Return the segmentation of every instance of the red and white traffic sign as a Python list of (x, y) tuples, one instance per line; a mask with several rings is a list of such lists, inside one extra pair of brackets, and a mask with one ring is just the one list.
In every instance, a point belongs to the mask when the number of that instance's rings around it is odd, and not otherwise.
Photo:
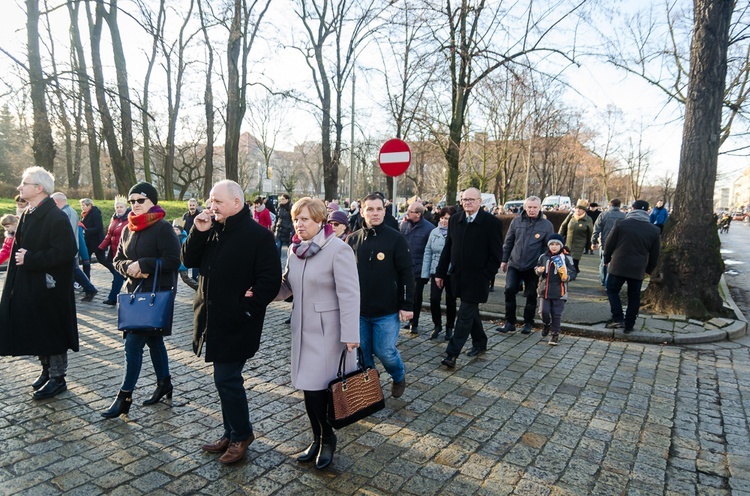
[(411, 152), (407, 143), (400, 139), (390, 139), (382, 146), (379, 152), (379, 165), (382, 171), (387, 175), (393, 177), (399, 176), (407, 170), (410, 164), (411, 158)]

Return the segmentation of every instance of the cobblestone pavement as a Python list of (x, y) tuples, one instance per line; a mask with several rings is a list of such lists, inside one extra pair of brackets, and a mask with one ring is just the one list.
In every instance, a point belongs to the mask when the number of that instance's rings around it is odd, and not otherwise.
[[(301, 394), (289, 384), (289, 328), (282, 323), (289, 313), (289, 303), (275, 303), (269, 309), (260, 352), (248, 364), (244, 373), (256, 436), (245, 461), (229, 468), (220, 465), (216, 456), (202, 452), (199, 445), (220, 435), (220, 411), (209, 364), (191, 354), (191, 291), (182, 284), (177, 300), (174, 335), (166, 340), (175, 388), (174, 405), (140, 406), (155, 385), (153, 370), (147, 357), (129, 417), (107, 420), (100, 417), (117, 392), (123, 371), (123, 342), (115, 327), (115, 310), (101, 303), (109, 277), (98, 265), (93, 269), (100, 292), (94, 302), (78, 304), (81, 351), (70, 355), (69, 390), (54, 399), (32, 402), (30, 385), (40, 370), (36, 359), (0, 357), (0, 494), (124, 494), (294, 495), (311, 490), (316, 494), (497, 495), (582, 495), (587, 494), (750, 495), (750, 443), (747, 416), (750, 406), (750, 339), (689, 346), (666, 346), (564, 335), (558, 347), (549, 347), (539, 334), (503, 336), (494, 331), (496, 324), (485, 322), (490, 338), (488, 353), (472, 359), (462, 354), (454, 371), (439, 365), (446, 343), (402, 334), (399, 346), (406, 363), (408, 388), (401, 399), (390, 398), (390, 379), (380, 370), (387, 398), (384, 411), (338, 432), (339, 446), (331, 469), (323, 471), (296, 462), (293, 457), (310, 442)], [(422, 328), (429, 326), (429, 312), (422, 313)]]

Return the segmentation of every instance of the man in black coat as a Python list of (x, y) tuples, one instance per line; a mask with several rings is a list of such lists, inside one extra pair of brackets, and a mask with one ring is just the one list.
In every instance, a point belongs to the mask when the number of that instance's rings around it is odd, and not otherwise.
[[(221, 402), (224, 432), (217, 441), (202, 446), (204, 451), (224, 454), (218, 460), (225, 465), (242, 460), (254, 438), (243, 381), (242, 371), (247, 359), (252, 358), (258, 350), (267, 306), (278, 293), (281, 281), (281, 270), (273, 234), (252, 219), (241, 186), (234, 181), (224, 180), (215, 184), (210, 194), (210, 206), (194, 218), (194, 226), (182, 248), (182, 259), (185, 267), (200, 267), (199, 286), (194, 299), (194, 327), (193, 350), (199, 356), (204, 344), (206, 348), (205, 361), (214, 363), (214, 380)], [(246, 296), (252, 288), (252, 297)]]
[[(607, 268), (606, 291), (610, 304), (612, 319), (607, 325), (608, 328), (624, 328), (624, 333), (633, 332), (640, 305), (640, 296), (642, 284), (646, 274), (650, 274), (656, 266), (660, 251), (660, 230), (650, 222), (648, 213), (649, 203), (643, 200), (637, 200), (633, 205), (633, 209), (621, 220), (617, 221), (605, 241), (603, 261)], [(624, 315), (619, 291), (626, 282), (628, 303), (627, 310)]]
[(66, 391), (67, 350), (78, 351), (79, 347), (71, 263), (77, 252), (76, 242), (67, 217), (49, 196), (54, 192), (54, 176), (41, 167), (31, 167), (24, 172), (21, 184), (18, 188), (21, 197), (30, 205), (23, 211), (16, 233), (0, 304), (0, 355), (7, 356), (39, 355), (43, 372), (32, 385), (35, 399), (49, 398)]
[(435, 283), (442, 288), (444, 278), (450, 277), (451, 288), (455, 296), (461, 299), (453, 335), (446, 349), (447, 357), (440, 362), (451, 369), (455, 367), (457, 358), (470, 334), (472, 338), (472, 349), (466, 354), (473, 357), (486, 351), (488, 340), (480, 318), (478, 304), (487, 302), (491, 280), (496, 274), (502, 258), (502, 223), (498, 218), (481, 209), (481, 192), (475, 188), (469, 188), (462, 193), (461, 200), (463, 212), (455, 214), (450, 218), (445, 246), (442, 252), (435, 274)]

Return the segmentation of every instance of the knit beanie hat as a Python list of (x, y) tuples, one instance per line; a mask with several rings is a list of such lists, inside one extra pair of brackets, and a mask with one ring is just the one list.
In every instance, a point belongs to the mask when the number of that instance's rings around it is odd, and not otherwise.
[(553, 234), (549, 236), (547, 243), (548, 247), (551, 243), (557, 243), (561, 245), (562, 246), (564, 245), (564, 241), (562, 236), (559, 234)]
[(132, 187), (129, 191), (128, 196), (135, 194), (139, 194), (145, 196), (155, 205), (158, 203), (158, 194), (155, 188), (150, 184), (146, 182), (139, 182)]
[(341, 224), (348, 225), (348, 219), (345, 213), (339, 210), (329, 213), (327, 220), (329, 222), (333, 221)]

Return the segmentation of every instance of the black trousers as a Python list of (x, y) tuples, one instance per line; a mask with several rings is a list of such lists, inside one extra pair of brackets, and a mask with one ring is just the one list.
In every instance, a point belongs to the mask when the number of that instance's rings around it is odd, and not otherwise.
[(423, 293), (426, 279), (423, 279), (418, 276), (415, 280), (415, 287), (413, 295), (414, 300), (413, 313), (413, 317), (411, 320), (412, 328), (416, 328), (418, 326), (419, 320), (421, 313), (423, 301)]
[(471, 336), (473, 347), (483, 350), (487, 348), (488, 339), (483, 327), (479, 314), (479, 308), (477, 303), (470, 303), (462, 301), (458, 310), (453, 336), (447, 347), (446, 352), (448, 356), (455, 357), (459, 355), (469, 336)]

